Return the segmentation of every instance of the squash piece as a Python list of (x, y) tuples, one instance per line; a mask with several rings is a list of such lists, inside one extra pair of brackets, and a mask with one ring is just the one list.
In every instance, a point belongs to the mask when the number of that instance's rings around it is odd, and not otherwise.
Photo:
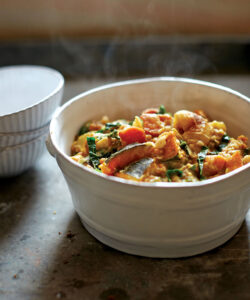
[(145, 133), (143, 129), (138, 127), (132, 126), (133, 127), (128, 127), (120, 131), (119, 130), (119, 135), (123, 143), (128, 144), (138, 143), (142, 143), (146, 142), (146, 137)]
[(161, 155), (160, 153), (161, 159), (167, 160), (172, 158), (176, 156), (178, 153), (180, 149), (180, 143), (175, 134), (173, 131), (169, 131), (171, 132), (166, 132), (162, 133), (156, 141), (155, 146), (156, 144), (156, 148), (159, 148), (161, 151)]
[(230, 156), (227, 160), (226, 169), (226, 173), (230, 172), (242, 166), (243, 166), (242, 158), (239, 150), (238, 150), (234, 152), (232, 156)]
[(226, 162), (227, 162), (226, 158), (220, 155), (207, 155), (205, 158), (203, 169), (203, 175), (206, 177), (208, 177), (216, 175), (223, 172), (224, 173), (226, 166)]
[(122, 169), (126, 166), (145, 157), (147, 157), (151, 156), (152, 150), (154, 146), (154, 144), (150, 142), (146, 142), (148, 143), (144, 143), (140, 144), (141, 143), (130, 144), (126, 146), (119, 151), (118, 151), (113, 154), (107, 159), (105, 163), (103, 163), (100, 167), (103, 173), (107, 174), (108, 175), (112, 175), (117, 171)]

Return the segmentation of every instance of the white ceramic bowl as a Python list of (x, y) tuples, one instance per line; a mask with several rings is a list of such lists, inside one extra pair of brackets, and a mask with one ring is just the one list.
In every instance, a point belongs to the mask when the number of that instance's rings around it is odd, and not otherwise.
[(27, 131), (39, 128), (43, 126), (49, 122), (55, 110), (59, 105), (62, 98), (64, 83), (64, 77), (57, 71), (48, 67), (38, 66), (11, 66), (0, 68), (0, 133)]
[(48, 135), (46, 131), (46, 133), (26, 143), (20, 144), (16, 146), (12, 146), (4, 148), (5, 149), (0, 149), (0, 177), (10, 177), (18, 175), (22, 173), (28, 169), (35, 164), (42, 154), (45, 149), (45, 141)]
[(44, 126), (40, 128), (34, 130), (28, 131), (19, 132), (13, 133), (1, 133), (0, 131), (0, 149), (3, 148), (11, 146), (14, 146), (25, 143), (34, 139), (49, 132), (49, 123)]
[(233, 236), (240, 227), (249, 208), (250, 188), (249, 182), (250, 174), (250, 163), (225, 175), (200, 182), (188, 183), (138, 183), (128, 181), (96, 172), (78, 164), (70, 158), (70, 147), (76, 133), (84, 122), (107, 115), (112, 119), (123, 118), (131, 118), (141, 112), (145, 108), (158, 106), (164, 104), (168, 112), (174, 112), (181, 109), (203, 109), (214, 119), (225, 121), (228, 126), (230, 135), (236, 136), (243, 133), (250, 138), (250, 103), (248, 98), (228, 88), (206, 82), (188, 79), (166, 77), (131, 81), (107, 85), (81, 94), (62, 106), (53, 117), (50, 127), (50, 134), (47, 144), (47, 148), (56, 159), (64, 175), (70, 190), (74, 206), (86, 229), (99, 240), (108, 245), (122, 251), (143, 256), (158, 257), (181, 257), (193, 255), (209, 250), (223, 243)]

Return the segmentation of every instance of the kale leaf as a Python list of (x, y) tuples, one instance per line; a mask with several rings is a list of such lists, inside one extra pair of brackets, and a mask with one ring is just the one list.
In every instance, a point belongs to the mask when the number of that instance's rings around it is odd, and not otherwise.
[(93, 137), (87, 137), (87, 142), (89, 150), (89, 155), (90, 161), (92, 165), (95, 169), (100, 169), (98, 168), (99, 164), (99, 157), (96, 153), (96, 149), (95, 138)]

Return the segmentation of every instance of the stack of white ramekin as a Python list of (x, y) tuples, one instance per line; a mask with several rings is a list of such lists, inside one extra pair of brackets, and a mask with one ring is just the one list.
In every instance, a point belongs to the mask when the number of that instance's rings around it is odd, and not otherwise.
[(12, 66), (0, 68), (0, 177), (9, 177), (17, 175), (23, 172), (33, 165), (39, 158), (42, 154), (45, 148), (45, 141), (48, 134), (49, 123), (54, 112), (60, 104), (63, 95), (64, 79), (62, 75), (57, 71), (50, 68), (39, 66)]

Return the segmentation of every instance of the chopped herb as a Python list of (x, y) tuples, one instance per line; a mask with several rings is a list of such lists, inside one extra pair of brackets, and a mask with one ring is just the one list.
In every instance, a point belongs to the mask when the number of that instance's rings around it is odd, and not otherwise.
[(159, 111), (158, 114), (165, 114), (166, 113), (166, 109), (165, 109), (164, 105), (162, 105), (159, 107)]
[(120, 127), (122, 125), (118, 122), (116, 123), (106, 123), (104, 128), (99, 130), (99, 131), (96, 132), (101, 133), (108, 131), (111, 131)]
[(250, 153), (250, 148), (247, 148), (243, 150), (244, 156), (247, 155), (249, 155)]
[(79, 131), (78, 134), (78, 136), (80, 136), (88, 132), (89, 132), (89, 124), (88, 123), (84, 125), (83, 125)]
[(132, 125), (133, 123), (133, 121), (129, 121), (128, 124), (128, 125)]
[(116, 123), (106, 123), (105, 126), (105, 130), (112, 130), (121, 126), (122, 125), (118, 122)]
[(111, 132), (107, 134), (107, 138), (108, 137), (114, 138), (120, 140), (120, 138), (118, 134), (118, 132), (116, 129)]
[(197, 159), (199, 167), (199, 173), (201, 181), (203, 178), (204, 180), (204, 178), (203, 174), (202, 176), (203, 168), (204, 161), (208, 151), (208, 147), (204, 146), (203, 146), (201, 151), (198, 154), (198, 159)]
[(223, 150), (228, 144), (230, 140), (230, 137), (229, 136), (225, 134), (226, 135), (222, 135), (224, 136), (222, 137), (220, 145), (217, 147), (219, 152)]
[(96, 149), (95, 138), (93, 137), (87, 137), (87, 142), (89, 150), (89, 155), (90, 161), (92, 165), (95, 169), (98, 169), (99, 163), (99, 157), (96, 153)]
[(183, 175), (183, 171), (182, 171), (178, 169), (169, 169), (168, 171), (167, 169), (166, 175), (168, 179), (169, 182), (173, 181), (171, 179), (172, 175), (176, 174), (177, 176), (182, 177)]
[(181, 149), (182, 149), (187, 153), (185, 154), (190, 155), (190, 150), (186, 142), (187, 141), (181, 140), (180, 141), (180, 145)]

